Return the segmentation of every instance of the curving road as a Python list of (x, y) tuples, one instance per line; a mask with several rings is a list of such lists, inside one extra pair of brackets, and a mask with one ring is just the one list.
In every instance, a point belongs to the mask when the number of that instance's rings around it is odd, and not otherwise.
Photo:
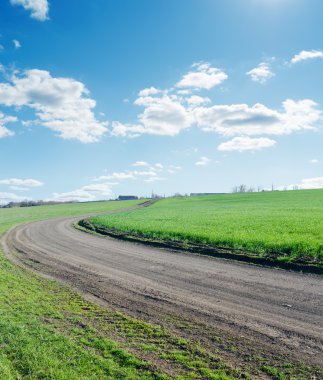
[(248, 339), (249, 344), (266, 346), (268, 352), (272, 349), (286, 351), (310, 364), (323, 364), (323, 277), (264, 268), (225, 260), (155, 248), (88, 234), (75, 229), (71, 224), (80, 218), (65, 218), (32, 223), (14, 228), (5, 235), (2, 242), (6, 251), (15, 260), (32, 267), (45, 274), (68, 283), (85, 292), (96, 296), (109, 305), (129, 314), (154, 322), (165, 323), (165, 316), (174, 316), (198, 323), (211, 329)]

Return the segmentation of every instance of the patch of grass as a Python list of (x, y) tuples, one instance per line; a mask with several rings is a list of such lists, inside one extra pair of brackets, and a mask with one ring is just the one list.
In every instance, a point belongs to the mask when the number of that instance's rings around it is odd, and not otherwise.
[(0, 367), (0, 379), (105, 379), (109, 378), (128, 379), (156, 379), (161, 377), (148, 370), (148, 364), (123, 350), (115, 342), (103, 337), (97, 337), (98, 333), (90, 324), (84, 324), (79, 328), (78, 318), (84, 318), (84, 310), (91, 310), (93, 305), (81, 302), (80, 297), (52, 281), (43, 280), (11, 265), (1, 255), (0, 260)]
[(117, 215), (97, 216), (90, 219), (91, 224), (136, 234), (144, 237), (193, 243), (198, 243), (249, 251), (255, 253), (260, 257), (273, 257), (278, 260), (288, 262), (300, 262), (304, 261), (319, 264), (323, 263), (323, 190), (306, 190), (302, 191), (271, 192), (217, 195), (213, 196), (173, 198), (159, 201), (150, 207)]

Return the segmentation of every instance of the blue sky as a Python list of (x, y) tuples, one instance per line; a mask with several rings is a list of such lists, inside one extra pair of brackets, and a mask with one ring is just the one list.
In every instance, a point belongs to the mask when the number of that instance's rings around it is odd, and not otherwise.
[(85, 200), (108, 199), (120, 194), (148, 195), (153, 190), (160, 194), (200, 192), (230, 192), (233, 186), (243, 183), (256, 188), (291, 188), (296, 185), (305, 188), (323, 187), (322, 115), (323, 107), (323, 60), (322, 29), (323, 3), (318, 0), (113, 0), (67, 0), (3, 0), (0, 5), (0, 203), (22, 199)]

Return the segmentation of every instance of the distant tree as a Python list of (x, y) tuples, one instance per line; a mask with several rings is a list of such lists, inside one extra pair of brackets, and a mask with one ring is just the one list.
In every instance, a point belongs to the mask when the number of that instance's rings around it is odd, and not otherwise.
[(238, 189), (238, 192), (241, 193), (245, 193), (247, 190), (247, 186), (243, 184), (241, 184)]

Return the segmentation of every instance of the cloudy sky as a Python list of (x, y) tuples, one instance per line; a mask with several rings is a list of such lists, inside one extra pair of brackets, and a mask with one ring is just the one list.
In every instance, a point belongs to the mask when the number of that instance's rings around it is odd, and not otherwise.
[(318, 0), (97, 0), (0, 0), (0, 203), (22, 199), (86, 200), (108, 199), (121, 194), (149, 195), (152, 190), (160, 194), (199, 192), (228, 192), (236, 185), (243, 183), (256, 188), (282, 188), (296, 185), (306, 188), (323, 187), (323, 50), (322, 33), (323, 2)]

